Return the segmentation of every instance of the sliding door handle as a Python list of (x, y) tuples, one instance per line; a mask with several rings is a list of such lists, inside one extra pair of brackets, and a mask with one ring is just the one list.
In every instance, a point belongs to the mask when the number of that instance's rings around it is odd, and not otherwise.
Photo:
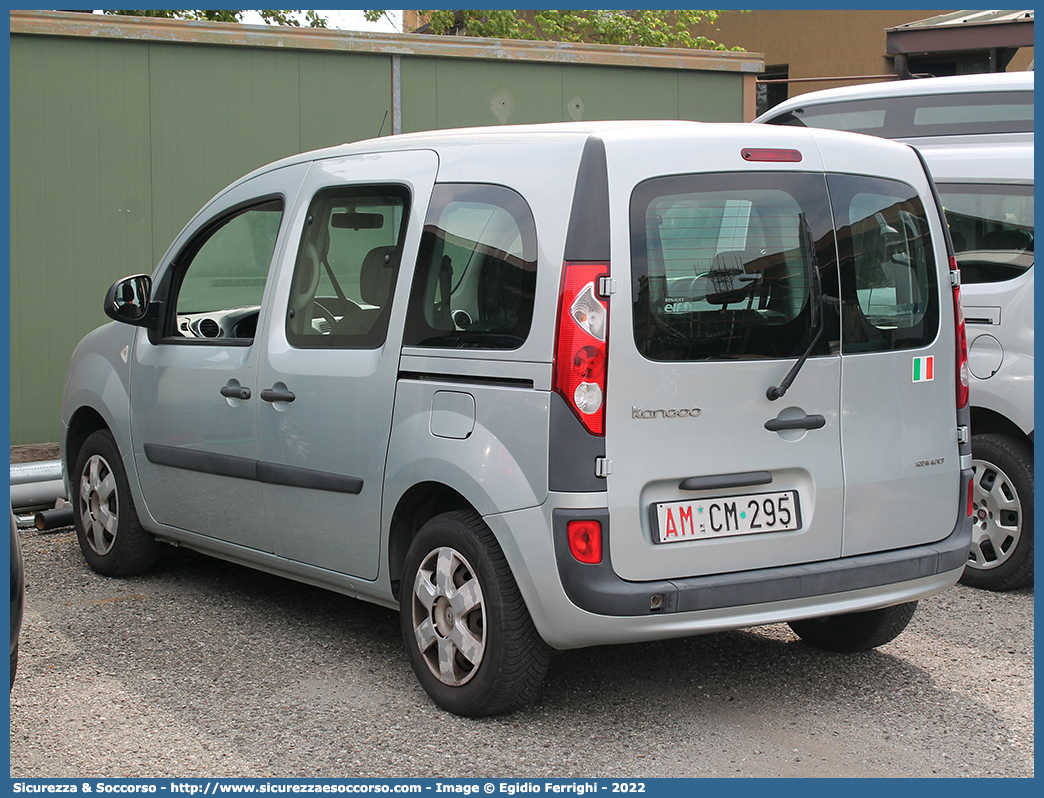
[(294, 401), (296, 397), (294, 393), (286, 389), (281, 389), (269, 388), (261, 390), (261, 397), (263, 401), (270, 402), (284, 402), (288, 403)]

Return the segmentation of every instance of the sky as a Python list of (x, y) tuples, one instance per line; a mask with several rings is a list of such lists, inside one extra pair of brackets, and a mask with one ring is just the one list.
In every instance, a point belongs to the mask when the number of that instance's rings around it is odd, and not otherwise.
[[(317, 10), (318, 14), (326, 18), (328, 27), (332, 29), (372, 31), (390, 33), (401, 33), (401, 10), (389, 11), (390, 15), (396, 19), (394, 24), (385, 18), (376, 23), (367, 22), (364, 18), (362, 10)], [(244, 14), (243, 22), (247, 24), (265, 24), (255, 12), (247, 10)], [(303, 14), (299, 20), (305, 25)]]
[[(371, 23), (365, 20), (362, 10), (317, 10), (318, 14), (326, 18), (329, 29), (384, 32), (389, 33), (401, 33), (402, 10), (390, 10), (387, 16), (375, 23)], [(244, 11), (243, 22), (247, 24), (265, 25), (258, 12), (248, 10)], [(304, 15), (302, 12), (296, 16), (303, 26), (307, 26)], [(98, 9), (93, 13), (100, 14)]]

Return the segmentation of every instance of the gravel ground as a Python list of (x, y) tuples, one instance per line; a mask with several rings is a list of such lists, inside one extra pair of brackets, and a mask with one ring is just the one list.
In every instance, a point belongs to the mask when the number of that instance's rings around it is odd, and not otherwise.
[(59, 443), (44, 443), (38, 444), (10, 446), (10, 464), (17, 464), (58, 459), (60, 455)]
[(29, 585), (19, 673), (11, 698), (11, 777), (685, 777), (720, 776), (899, 777), (1033, 777), (1033, 590), (998, 595), (959, 586), (923, 602), (905, 634), (877, 651), (849, 657), (808, 648), (783, 625), (656, 643), (572, 651), (556, 656), (538, 702), (512, 716), (475, 721), (448, 715), (431, 704), (415, 680), (401, 645), (395, 612), (176, 548), (151, 575), (119, 581), (99, 577), (84, 566), (71, 529), (48, 533), (26, 530), (22, 535)]

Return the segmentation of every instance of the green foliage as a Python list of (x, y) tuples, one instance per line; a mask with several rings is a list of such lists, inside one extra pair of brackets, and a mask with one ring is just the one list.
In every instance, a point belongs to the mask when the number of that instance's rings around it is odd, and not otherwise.
[[(120, 15), (218, 22), (241, 22), (243, 14), (242, 10), (104, 10), (106, 15)], [(266, 24), (300, 27), (300, 22), (290, 15), (298, 12), (290, 10), (261, 10), (257, 12)], [(318, 28), (327, 28), (327, 20), (312, 9), (304, 12), (306, 21), (309, 27)]]
[[(535, 10), (532, 23), (518, 10), (422, 10), (417, 13), (427, 21), (432, 33), (439, 35), (459, 32), (467, 36), (565, 42), (587, 42), (600, 44), (725, 50), (729, 48), (706, 37), (692, 34), (691, 29), (699, 24), (715, 22), (721, 12), (716, 10)], [(388, 12), (368, 9), (364, 14), (369, 21), (376, 21)]]

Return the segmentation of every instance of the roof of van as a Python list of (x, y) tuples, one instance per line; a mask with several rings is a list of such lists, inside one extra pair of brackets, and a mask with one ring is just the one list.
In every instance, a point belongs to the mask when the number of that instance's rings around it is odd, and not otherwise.
[(365, 139), (300, 153), (263, 166), (243, 178), (276, 168), (310, 160), (348, 156), (360, 153), (376, 153), (421, 148), (434, 148), (475, 145), (480, 142), (486, 145), (509, 145), (513, 143), (536, 143), (534, 137), (539, 135), (547, 145), (569, 141), (581, 143), (590, 136), (620, 129), (661, 128), (674, 126), (699, 127), (705, 123), (683, 120), (623, 120), (619, 121), (591, 121), (506, 125), (440, 129), (383, 136), (379, 138)]
[(976, 183), (987, 184), (1012, 183), (1033, 185), (1034, 175), (1034, 145), (1030, 143), (1006, 143), (1002, 144), (929, 144), (916, 147), (924, 157), (935, 180), (941, 183)]
[(992, 73), (895, 81), (884, 83), (833, 88), (801, 94), (783, 102), (758, 117), (754, 122), (761, 122), (796, 108), (813, 105), (878, 98), (899, 97), (918, 95), (1002, 91), (1033, 91), (1033, 71), (1009, 73)]
[[(714, 135), (713, 130), (722, 131), (730, 127), (739, 135), (749, 129), (749, 123), (705, 123), (686, 120), (610, 120), (469, 127), (415, 132), (357, 141), (297, 154), (263, 166), (250, 175), (289, 165), (318, 159), (421, 148), (439, 149), (449, 147), (482, 145), (507, 146), (515, 144), (538, 144), (552, 146), (568, 142), (581, 144), (592, 135), (612, 136), (615, 131), (629, 137), (644, 131), (664, 133), (672, 128), (679, 130), (686, 129), (697, 136)], [(836, 131), (808, 129), (806, 133), (830, 136)]]
[(521, 148), (534, 147), (542, 149), (545, 153), (575, 151), (577, 160), (586, 141), (595, 134), (616, 146), (642, 143), (647, 138), (651, 146), (674, 146), (684, 140), (715, 142), (725, 140), (738, 143), (735, 152), (739, 158), (741, 146), (768, 148), (814, 142), (814, 152), (808, 151), (808, 157), (818, 162), (828, 150), (832, 157), (859, 157), (866, 161), (885, 163), (887, 154), (896, 155), (908, 147), (885, 139), (829, 130), (753, 125), (749, 123), (704, 123), (682, 120), (626, 120), (552, 123), (436, 130), (388, 136), (345, 144), (294, 155), (258, 168), (230, 185), (227, 190), (256, 176), (273, 170), (315, 160), (342, 158), (409, 150), (429, 149), (438, 152), (442, 169), (460, 179), (459, 174), (474, 172), (476, 176), (489, 168), (476, 156), (476, 146), (501, 151), (500, 157), (510, 161), (521, 156)]

